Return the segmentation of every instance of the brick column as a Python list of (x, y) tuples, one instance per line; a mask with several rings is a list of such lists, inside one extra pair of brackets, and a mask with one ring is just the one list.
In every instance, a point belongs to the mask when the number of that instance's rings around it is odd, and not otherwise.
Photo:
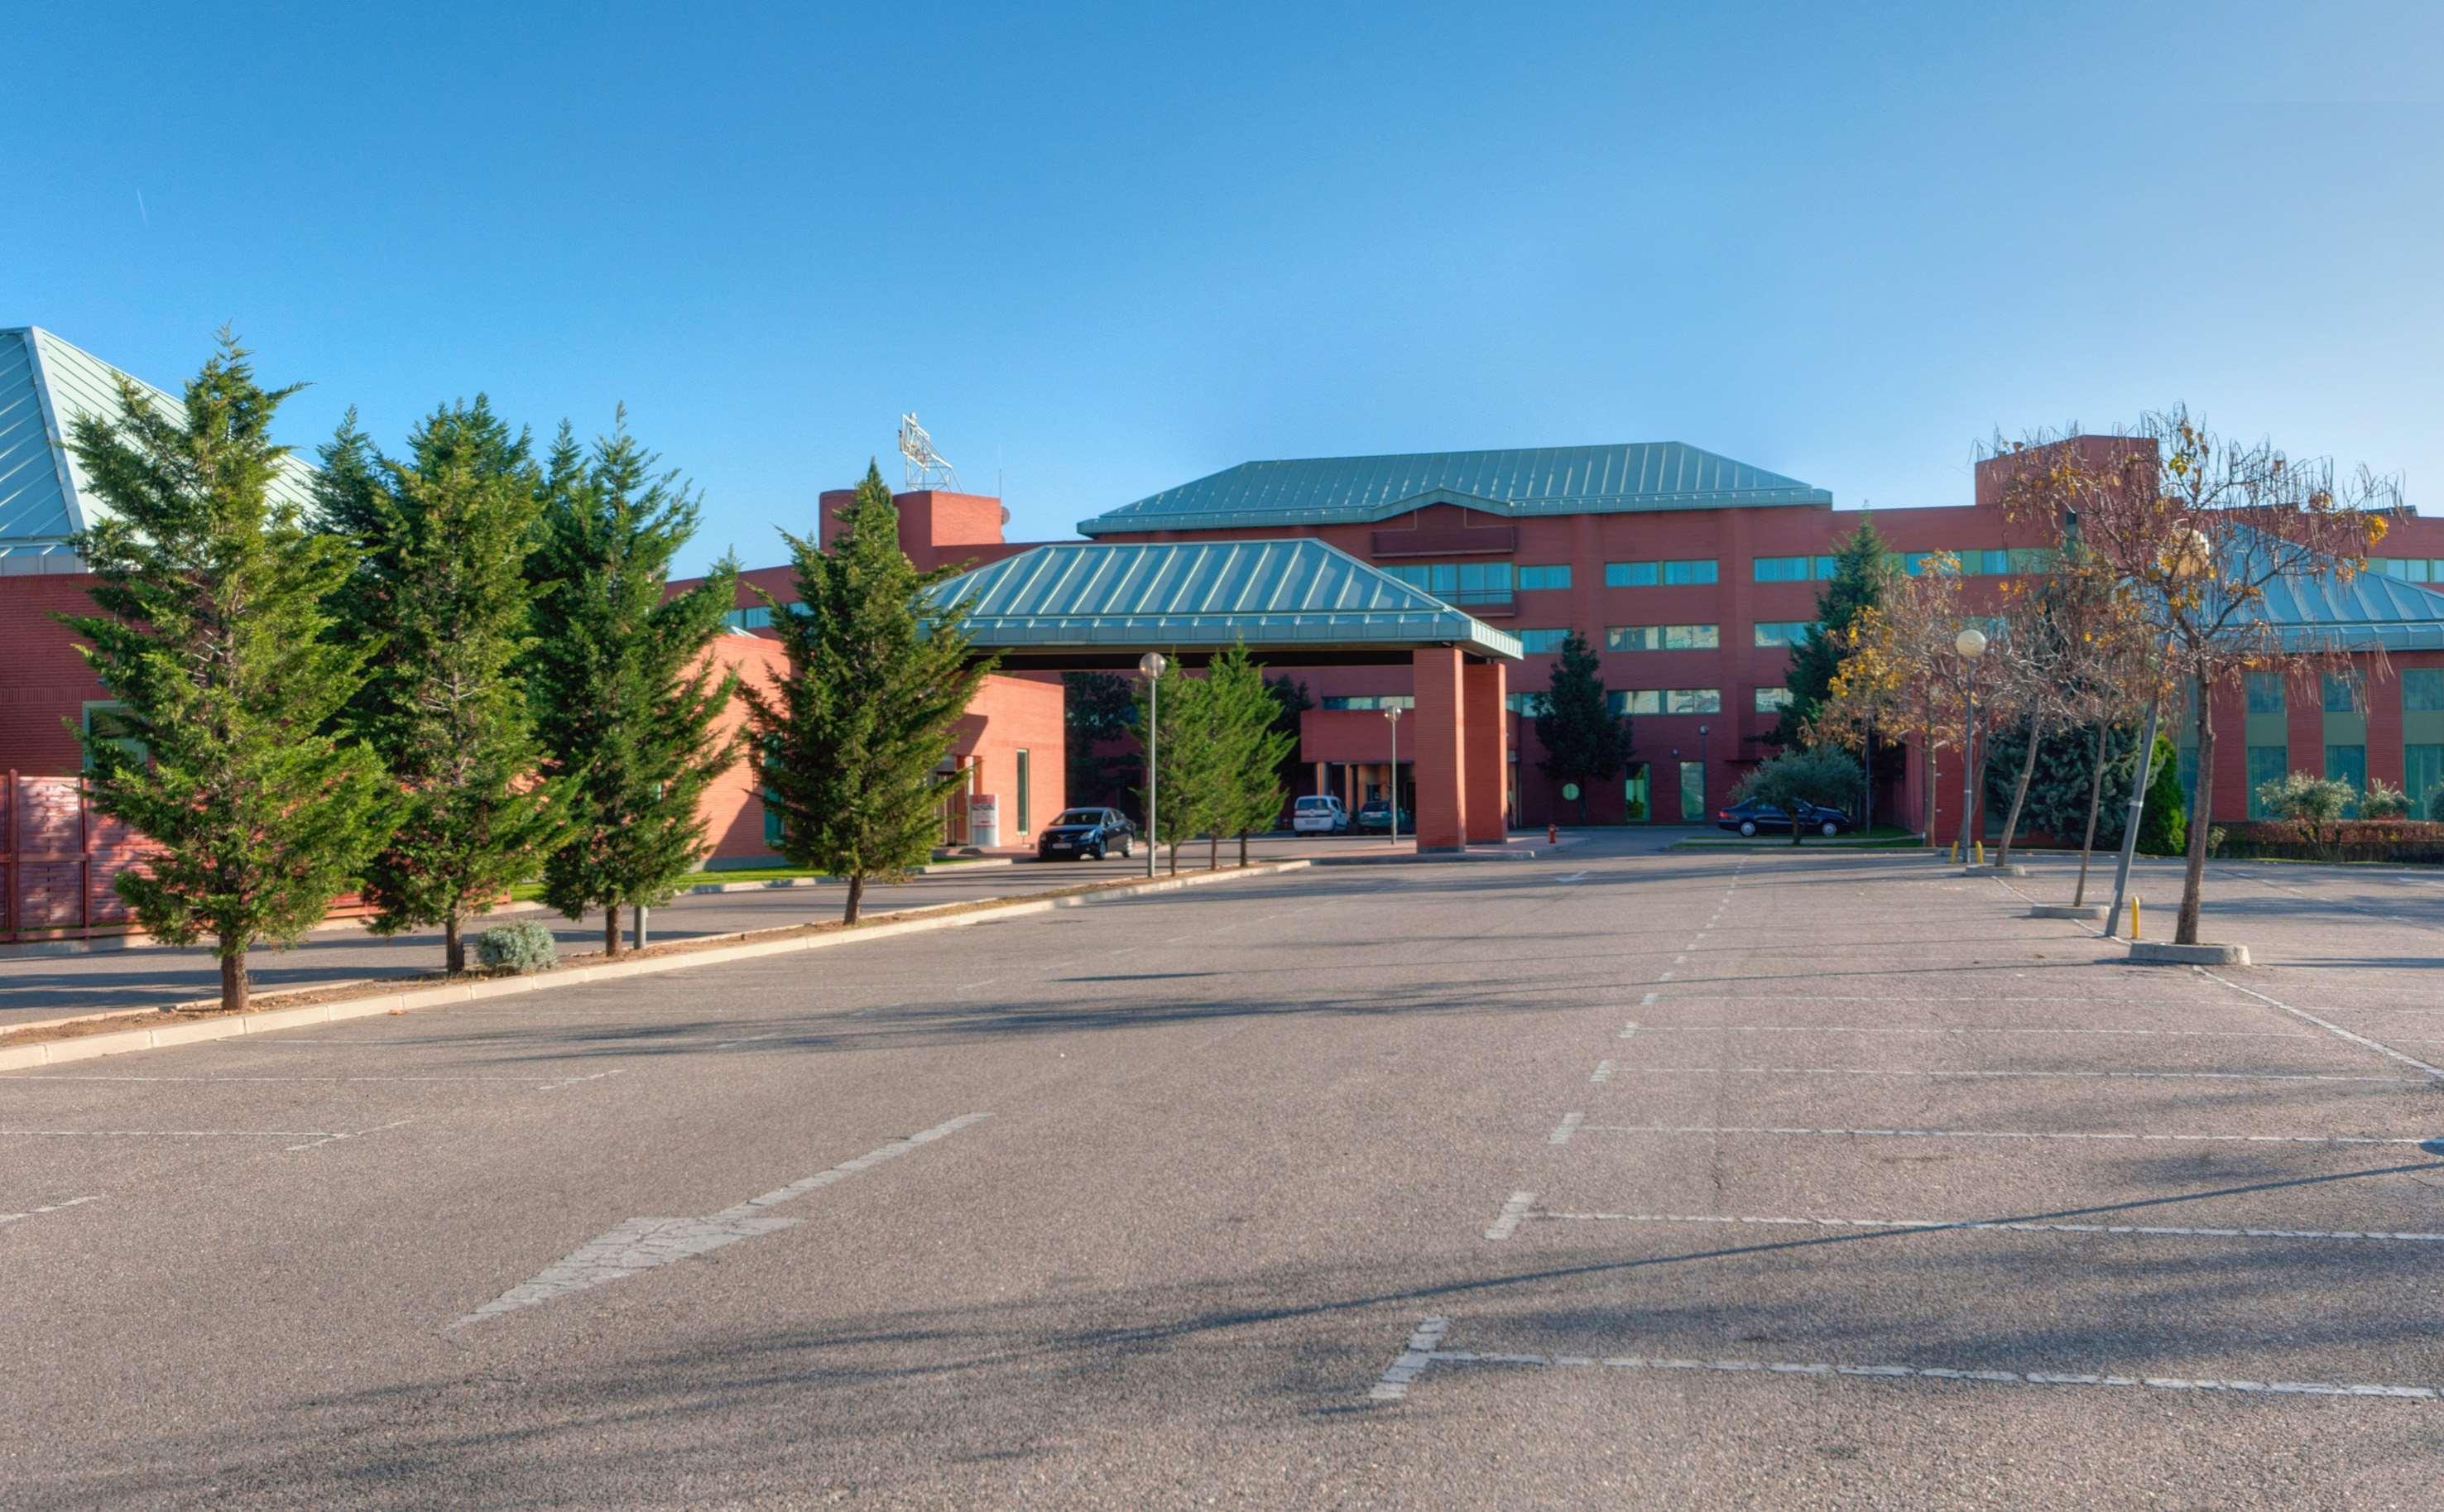
[(1467, 839), (1467, 800), (1463, 667), (1460, 652), (1454, 648), (1419, 649), (1413, 654), (1415, 709), (1406, 722), (1414, 727), (1413, 769), (1416, 791), (1416, 844), (1419, 851), (1462, 849)]
[(1509, 769), (1508, 755), (1507, 664), (1497, 661), (1464, 665), (1462, 680), (1466, 797), (1465, 833), (1469, 842), (1500, 844), (1507, 840), (1506, 788)]

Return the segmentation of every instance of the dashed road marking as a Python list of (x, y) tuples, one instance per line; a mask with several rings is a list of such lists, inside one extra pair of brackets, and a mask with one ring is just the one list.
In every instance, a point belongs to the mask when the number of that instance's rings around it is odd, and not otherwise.
[(101, 1200), (99, 1194), (73, 1198), (58, 1203), (34, 1208), (17, 1212), (0, 1213), (0, 1226), (33, 1217), (64, 1210)]
[[(186, 1076), (121, 1076), (46, 1073), (31, 1073), (0, 1078), (0, 1088), (43, 1082), (219, 1083), (239, 1084), (270, 1083), (504, 1083), (547, 1090), (596, 1078), (582, 1076), (548, 1080), (533, 1077), (461, 1075), (408, 1076), (264, 1076), (241, 1075)], [(620, 1074), (606, 1071), (600, 1076)]]
[(1548, 1142), (1554, 1145), (1565, 1145), (1583, 1121), (1584, 1114), (1581, 1112), (1573, 1112), (1565, 1115), (1560, 1122), (1548, 1136)]
[(765, 1042), (779, 1038), (787, 1031), (776, 1031), (770, 1033), (743, 1037), (714, 1043), (712, 1048), (730, 1048), (748, 1043)]
[(615, 1069), (597, 1073), (574, 1075), (544, 1085), (538, 1090), (552, 1091), (586, 1082), (596, 1081), (624, 1074), (621, 1070)]
[(1485, 1232), (1484, 1237), (1491, 1242), (1509, 1239), (1522, 1220), (1529, 1214), (1536, 1194), (1529, 1191), (1514, 1191), (1506, 1202), (1496, 1220)]
[(2263, 1135), (2214, 1134), (2154, 1134), (2090, 1132), (2037, 1132), (1749, 1126), (1646, 1126), (1601, 1124), (1572, 1124), (1573, 1131), (1658, 1134), (1951, 1138), (2033, 1141), (2065, 1140), (2148, 1142), (2268, 1143), (2367, 1146), (2419, 1145), (2421, 1137)]
[(1637, 1020), (1626, 1023), (1617, 1035), (1617, 1039), (1624, 1041), (1634, 1038), (1640, 1028), (1640, 1023)]
[(1666, 1225), (1723, 1225), (1858, 1228), (1908, 1232), (1928, 1231), (1968, 1231), (2050, 1232), (2120, 1236), (2268, 1239), (2346, 1242), (2444, 1243), (2444, 1233), (2158, 1226), (2101, 1225), (2005, 1221), (1665, 1214), (1587, 1211), (1528, 1211), (1520, 1213), (1521, 1220)]
[(1610, 1081), (1616, 1067), (1616, 1062), (1610, 1059), (1600, 1061), (1591, 1074), (1589, 1079), (1593, 1084), (1602, 1084)]
[(1640, 1006), (1650, 1006), (1655, 1005), (1660, 997), (1660, 993), (1657, 991), (1648, 991), (1641, 1000)]
[(2413, 1078), (2335, 1074), (2138, 1071), (2028, 1070), (1898, 1070), (1869, 1067), (1699, 1066), (1642, 1065), (1627, 1069), (1653, 1075), (1755, 1075), (1976, 1079), (2163, 1079), (2190, 1080), (2350, 1082), (2413, 1086), (2426, 1084)]
[(1783, 1025), (1680, 1023), (1650, 1024), (1645, 1027), (1651, 1032), (1694, 1032), (1885, 1035), (1900, 1036), (1973, 1035), (2064, 1036), (2109, 1036), (2316, 1039), (2312, 1033), (2284, 1031), (2165, 1030), (2131, 1028), (2053, 1028), (1989, 1026), (1898, 1027), (1842, 1025)]
[(1575, 883), (1583, 880), (1590, 874), (1584, 870), (1555, 878), (1556, 883)]
[(1370, 1400), (1398, 1401), (1405, 1397), (1409, 1384), (1424, 1370), (1442, 1335), (1449, 1325), (1449, 1318), (1430, 1317), (1422, 1319), (1410, 1337), (1403, 1351), (1382, 1374), (1370, 1392)]
[(287, 1153), (312, 1150), (333, 1143), (396, 1129), (417, 1121), (413, 1118), (404, 1118), (382, 1125), (363, 1130), (327, 1134), (287, 1148)]

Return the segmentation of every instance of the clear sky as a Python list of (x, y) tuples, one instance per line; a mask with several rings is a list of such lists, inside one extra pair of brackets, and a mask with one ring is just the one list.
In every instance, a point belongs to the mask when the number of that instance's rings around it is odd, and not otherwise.
[(2077, 420), (2097, 428), (2183, 399), (2223, 427), (2406, 475), (2413, 502), (2444, 510), (2444, 8), (2431, 3), (1925, 5), (969, 7), (433, 4), (411, 7), (19, 6), (0, 21), (9, 116), (0, 324), (33, 323), (174, 388), (231, 322), (269, 379), (311, 381), (284, 415), (283, 439), (310, 450), (352, 403), (386, 445), (435, 401), (478, 391), (543, 433), (565, 415), (591, 433), (624, 400), (636, 431), (706, 491), (694, 568), (733, 544), (750, 565), (779, 559), (773, 524), (807, 528), (818, 489), (851, 482), (913, 408), (976, 492), (1004, 477), (1014, 536), (1067, 536), (1075, 520), (1248, 458), (1678, 439), (1808, 480), (1847, 507), (1964, 503), (1980, 437)]

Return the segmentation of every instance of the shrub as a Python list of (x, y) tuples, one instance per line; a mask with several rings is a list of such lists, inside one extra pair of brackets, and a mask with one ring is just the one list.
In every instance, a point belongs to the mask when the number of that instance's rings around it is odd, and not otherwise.
[(2439, 786), (2430, 798), (2428, 818), (2432, 820), (2444, 821), (2444, 786)]
[(2335, 861), (2372, 861), (2418, 864), (2444, 863), (2444, 823), (2399, 820), (2337, 821), (2324, 835), (2316, 834), (2296, 821), (2257, 821), (2232, 823), (2218, 854), (2231, 859), (2266, 858)]
[(557, 963), (556, 939), (550, 928), (534, 920), (523, 920), (484, 931), (476, 940), (477, 958), (486, 968), (518, 974), (527, 974), (549, 968)]
[(2370, 779), (2360, 802), (2361, 818), (2373, 821), (2404, 818), (2410, 814), (2415, 802), (2406, 792), (2384, 783), (2381, 779)]
[(2315, 844), (2330, 847), (2335, 841), (2335, 829), (2359, 793), (2349, 782), (2295, 770), (2258, 785), (2255, 796), (2275, 817), (2297, 824)]
[[(1731, 796), (1734, 803), (1753, 799), (1795, 814), (1806, 803), (1848, 811), (1863, 784), (1863, 771), (1859, 762), (1844, 751), (1827, 746), (1810, 749), (1786, 752), (1753, 769), (1737, 786)], [(1792, 830), (1793, 844), (1800, 841), (1800, 827), (1794, 820)]]
[(2187, 847), (2186, 797), (2180, 782), (2176, 750), (2170, 738), (2159, 734), (2154, 747), (2154, 773), (2145, 791), (2144, 805), (2136, 849), (2144, 854), (2159, 857), (2184, 855)]

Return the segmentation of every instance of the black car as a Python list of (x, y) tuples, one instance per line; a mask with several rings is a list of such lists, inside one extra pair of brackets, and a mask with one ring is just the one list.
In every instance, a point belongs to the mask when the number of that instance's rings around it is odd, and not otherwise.
[[(1762, 833), (1790, 833), (1792, 818), (1783, 807), (1755, 799), (1718, 811), (1717, 827), (1750, 837)], [(1853, 828), (1853, 821), (1847, 812), (1813, 803), (1802, 803), (1800, 817), (1801, 827), (1829, 838)]]
[(1137, 830), (1132, 821), (1116, 810), (1105, 808), (1069, 809), (1056, 816), (1038, 837), (1038, 859), (1102, 859), (1110, 855), (1130, 857)]
[[(1392, 826), (1393, 816), (1386, 801), (1379, 797), (1369, 801), (1361, 807), (1354, 819), (1354, 830), (1359, 833), (1387, 833)], [(1414, 815), (1403, 807), (1398, 814), (1398, 828), (1403, 834), (1414, 833)]]

